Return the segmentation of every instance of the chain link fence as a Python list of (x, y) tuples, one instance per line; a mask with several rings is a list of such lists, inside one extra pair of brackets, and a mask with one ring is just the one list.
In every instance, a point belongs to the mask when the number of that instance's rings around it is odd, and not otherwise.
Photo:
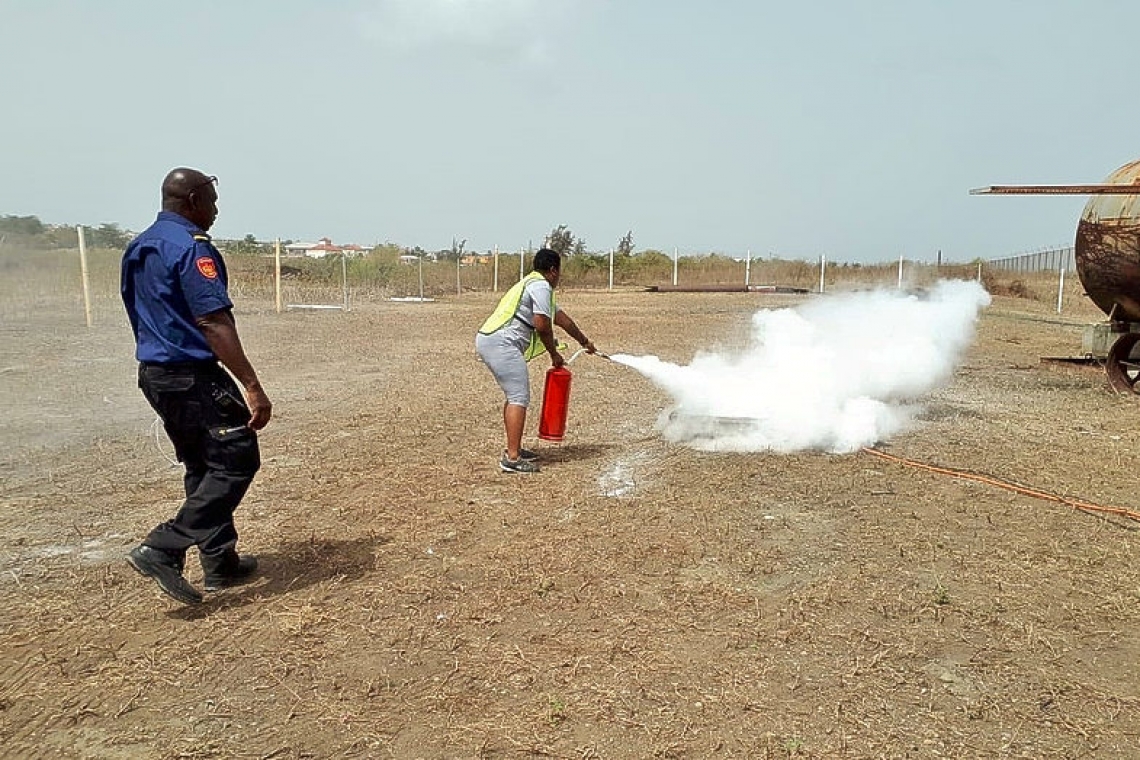
[(995, 269), (1012, 272), (1024, 272), (1060, 271), (1073, 272), (1076, 266), (1075, 257), (1075, 247), (1070, 246), (1052, 248), (996, 259), (989, 260), (986, 265)]

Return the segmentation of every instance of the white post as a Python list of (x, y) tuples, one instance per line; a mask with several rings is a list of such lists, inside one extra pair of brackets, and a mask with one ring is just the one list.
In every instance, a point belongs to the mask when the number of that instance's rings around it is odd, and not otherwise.
[(903, 285), (903, 256), (900, 256), (899, 260), (898, 269), (898, 277), (897, 288), (901, 290)]
[(1063, 293), (1065, 274), (1065, 269), (1062, 265), (1060, 269), (1057, 303), (1057, 312), (1058, 314), (1062, 313)]
[(342, 277), (343, 299), (343, 311), (349, 311), (349, 294), (347, 282), (347, 252), (342, 250)]
[(275, 242), (275, 296), (276, 312), (281, 314), (282, 310), (281, 254), (280, 239), (276, 237)]
[(499, 250), (497, 244), (494, 248), (493, 259), (493, 292), (497, 293), (498, 289), (499, 258)]
[(456, 270), (457, 278), (456, 282), (457, 286), (457, 296), (462, 295), (461, 286), (461, 276), (460, 272), (462, 253), (459, 253), (457, 257)]
[(825, 292), (825, 279), (826, 257), (825, 255), (821, 254), (820, 261), (820, 276), (818, 292), (821, 294)]
[(422, 253), (418, 258), (419, 284), (419, 300), (422, 302), (424, 299), (424, 292), (423, 281), (422, 264), (423, 258)]
[(86, 326), (91, 327), (93, 323), (90, 300), (88, 268), (85, 241), (85, 232), (83, 226), (77, 226), (78, 242), (81, 267), (82, 288), (84, 303)]
[(980, 260), (977, 265), (977, 270), (976, 279), (979, 284), (982, 280), (982, 263)]
[(749, 249), (746, 255), (745, 278), (745, 283), (746, 289), (750, 284), (750, 274), (751, 254)]
[(675, 245), (674, 251), (673, 272), (672, 279), (672, 283), (675, 287), (678, 283), (678, 250)]
[(614, 261), (614, 250), (615, 249), (611, 248), (609, 254), (609, 270), (608, 289), (611, 290), (613, 289)]

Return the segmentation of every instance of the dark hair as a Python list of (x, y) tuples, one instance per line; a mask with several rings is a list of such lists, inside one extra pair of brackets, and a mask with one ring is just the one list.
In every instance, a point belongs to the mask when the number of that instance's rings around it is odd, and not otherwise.
[(538, 272), (546, 272), (552, 270), (560, 270), (561, 259), (559, 253), (549, 248), (541, 248), (535, 255), (533, 263), (533, 269)]

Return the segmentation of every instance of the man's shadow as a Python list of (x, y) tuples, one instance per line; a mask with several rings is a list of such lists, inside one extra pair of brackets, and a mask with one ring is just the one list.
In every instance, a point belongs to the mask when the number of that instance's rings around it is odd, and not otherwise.
[(389, 537), (370, 535), (352, 539), (327, 539), (315, 536), (281, 545), (274, 551), (258, 554), (259, 567), (257, 573), (248, 584), (232, 587), (216, 593), (207, 593), (204, 601), (199, 604), (182, 606), (167, 613), (171, 617), (187, 620), (201, 619), (219, 610), (241, 606), (273, 596), (289, 594), (328, 580), (348, 576), (357, 578), (376, 568), (375, 548), (390, 542)]

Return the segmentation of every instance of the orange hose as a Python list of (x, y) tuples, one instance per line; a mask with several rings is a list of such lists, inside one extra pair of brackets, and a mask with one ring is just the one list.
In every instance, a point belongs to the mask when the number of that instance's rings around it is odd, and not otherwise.
[(1104, 513), (1140, 522), (1140, 512), (1119, 507), (1099, 505), (1042, 491), (997, 478), (952, 468), (936, 466), (897, 456), (869, 447), (863, 447), (863, 452), (880, 458), (914, 468), (958, 478), (979, 482), (1036, 498), (1068, 505), (1078, 510), (1089, 513)]

